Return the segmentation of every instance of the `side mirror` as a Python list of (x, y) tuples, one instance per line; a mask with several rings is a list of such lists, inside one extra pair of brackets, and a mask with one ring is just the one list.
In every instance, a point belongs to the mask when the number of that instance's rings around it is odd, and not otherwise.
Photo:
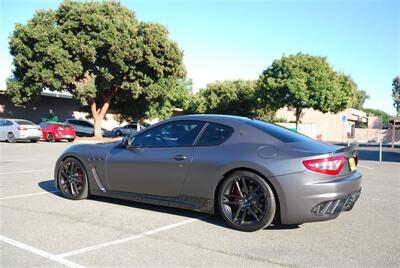
[(132, 142), (134, 138), (132, 138), (128, 135), (129, 136), (125, 136), (122, 140), (122, 143), (121, 144), (126, 148), (127, 148), (131, 147), (132, 143)]

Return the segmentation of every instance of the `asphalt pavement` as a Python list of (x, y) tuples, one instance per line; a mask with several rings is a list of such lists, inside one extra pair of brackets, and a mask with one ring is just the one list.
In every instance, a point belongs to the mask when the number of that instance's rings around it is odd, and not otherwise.
[(252, 233), (239, 232), (229, 228), (220, 217), (182, 210), (148, 205), (106, 198), (95, 198), (73, 202), (62, 197), (53, 186), (53, 171), (55, 162), (59, 154), (71, 144), (65, 143), (48, 143), (40, 142), (36, 144), (25, 143), (9, 144), (0, 142), (0, 267), (117, 267), (342, 267), (400, 267), (400, 174), (399, 149), (390, 152), (390, 161), (382, 162), (375, 161), (376, 150), (368, 148), (369, 159), (362, 156), (358, 167), (363, 175), (363, 188), (362, 195), (352, 211), (343, 213), (336, 219), (332, 221), (285, 226), (274, 226)]

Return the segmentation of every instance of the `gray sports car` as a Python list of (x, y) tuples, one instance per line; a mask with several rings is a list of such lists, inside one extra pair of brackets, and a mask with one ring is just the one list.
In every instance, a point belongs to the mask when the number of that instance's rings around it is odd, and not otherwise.
[(98, 195), (181, 208), (209, 213), (220, 213), (224, 220), (233, 228), (244, 231), (253, 231), (264, 228), (272, 223), (295, 224), (333, 219), (343, 211), (351, 210), (361, 192), (361, 175), (356, 168), (358, 159), (357, 148), (353, 146), (343, 148), (318, 142), (312, 139), (276, 125), (245, 117), (218, 115), (186, 115), (172, 118), (151, 126), (117, 142), (91, 145), (85, 144), (70, 146), (58, 159), (55, 170), (55, 184), (65, 197), (72, 199), (82, 199), (92, 195)]

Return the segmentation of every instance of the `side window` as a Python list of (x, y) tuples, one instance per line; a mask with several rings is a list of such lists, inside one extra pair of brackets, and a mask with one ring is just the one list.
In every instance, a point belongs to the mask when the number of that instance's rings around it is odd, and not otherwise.
[(196, 121), (182, 120), (184, 121), (175, 121), (164, 124), (154, 128), (139, 135), (135, 136), (133, 143), (135, 146), (158, 147), (173, 147), (192, 146), (198, 134), (206, 122)]
[(92, 127), (94, 126), (90, 123), (85, 121), (81, 121), (80, 124), (86, 127)]
[(45, 128), (49, 126), (49, 124), (45, 122), (41, 122), (40, 125), (41, 128)]
[(13, 124), (13, 122), (9, 120), (5, 120), (5, 126), (12, 126)]
[(5, 120), (1, 119), (0, 120), (0, 127), (3, 126), (5, 126)]
[(214, 123), (210, 123), (207, 127), (207, 128), (203, 133), (196, 145), (201, 146), (215, 146), (223, 143), (228, 139), (229, 139), (232, 134), (235, 130), (231, 127), (219, 124)]
[(71, 124), (77, 125), (77, 124), (76, 120), (69, 120), (67, 121), (70, 125)]

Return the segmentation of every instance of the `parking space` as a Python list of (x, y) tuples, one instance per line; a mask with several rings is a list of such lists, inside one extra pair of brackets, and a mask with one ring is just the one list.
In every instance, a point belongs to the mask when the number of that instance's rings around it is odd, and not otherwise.
[(0, 264), (4, 267), (38, 266), (43, 267), (65, 266), (72, 267), (210, 267), (299, 267), (318, 266), (341, 267), (399, 267), (400, 260), (400, 162), (360, 161), (359, 168), (363, 174), (363, 191), (359, 201), (351, 212), (344, 213), (332, 221), (290, 226), (273, 226), (261, 231), (250, 233), (239, 232), (231, 229), (218, 217), (183, 210), (153, 206), (106, 198), (95, 198), (79, 201), (70, 201), (60, 196), (53, 185), (53, 169), (57, 156), (71, 144), (64, 143), (39, 143), (35, 144), (23, 143), (14, 144), (0, 143), (0, 214), (1, 218), (0, 245)]

